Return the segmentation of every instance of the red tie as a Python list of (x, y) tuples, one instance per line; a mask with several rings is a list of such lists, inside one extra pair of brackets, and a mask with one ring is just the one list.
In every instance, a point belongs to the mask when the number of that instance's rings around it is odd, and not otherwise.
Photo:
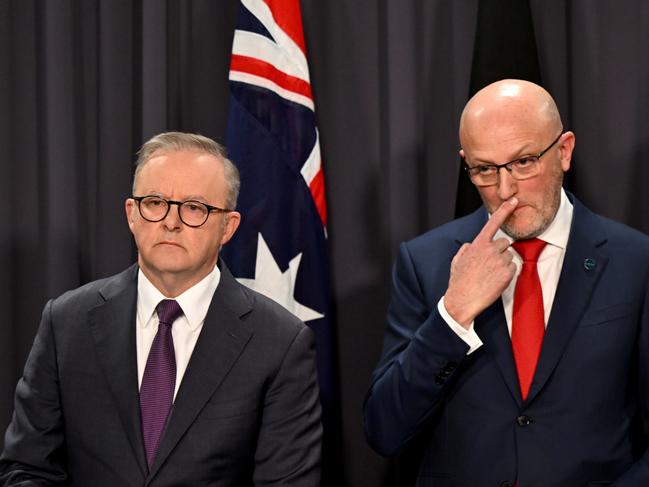
[(544, 311), (542, 290), (537, 270), (537, 260), (547, 242), (535, 238), (516, 242), (512, 245), (522, 258), (523, 262), (522, 268), (515, 286), (512, 323), (512, 344), (514, 357), (517, 369), (520, 387), (523, 400), (527, 397), (539, 356), (545, 330), (544, 321)]

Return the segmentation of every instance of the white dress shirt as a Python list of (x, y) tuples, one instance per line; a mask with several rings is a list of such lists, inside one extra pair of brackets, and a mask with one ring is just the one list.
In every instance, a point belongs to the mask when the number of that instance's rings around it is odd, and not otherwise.
[[(183, 311), (183, 315), (176, 319), (172, 326), (172, 335), (174, 344), (176, 364), (176, 381), (174, 394), (175, 398), (192, 353), (202, 329), (206, 315), (214, 293), (220, 281), (220, 271), (216, 265), (214, 270), (199, 282), (175, 298)], [(155, 308), (161, 300), (167, 299), (148, 279), (140, 269), (138, 275), (138, 287), (136, 329), (136, 339), (138, 378), (138, 388), (141, 387), (142, 380), (149, 352), (158, 329), (159, 323)]]
[[(561, 200), (556, 216), (550, 225), (542, 234), (537, 237), (547, 243), (538, 259), (537, 268), (542, 288), (544, 308), (544, 321), (546, 327), (549, 318), (561, 271), (571, 227), (573, 208), (564, 190), (561, 188)], [(470, 348), (467, 354), (471, 353), (481, 346), (482, 342), (474, 329), (473, 321), (468, 329), (464, 328), (449, 315), (444, 305), (443, 296), (438, 303), (438, 309), (442, 317), (450, 327)], [(513, 262), (516, 266), (516, 274), (501, 296), (508, 329), (511, 337), (514, 289), (522, 266), (522, 259), (511, 246), (508, 250), (514, 254)], [(504, 238), (513, 243), (512, 238), (499, 229), (493, 239)]]

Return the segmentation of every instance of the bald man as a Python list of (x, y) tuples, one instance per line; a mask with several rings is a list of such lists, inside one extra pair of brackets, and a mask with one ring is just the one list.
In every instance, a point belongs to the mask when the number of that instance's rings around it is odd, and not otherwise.
[(386, 456), (398, 454), (408, 444), (421, 450), (417, 486), (508, 487), (649, 486), (649, 456), (646, 452), (649, 429), (649, 237), (623, 225), (593, 214), (562, 187), (563, 175), (570, 167), (576, 135), (564, 129), (554, 99), (538, 85), (518, 80), (502, 80), (481, 90), (465, 105), (460, 124), (461, 158), (483, 201), (483, 207), (468, 216), (449, 223), (401, 245), (393, 274), (393, 287), (383, 351), (364, 404), (366, 437), (374, 449)]

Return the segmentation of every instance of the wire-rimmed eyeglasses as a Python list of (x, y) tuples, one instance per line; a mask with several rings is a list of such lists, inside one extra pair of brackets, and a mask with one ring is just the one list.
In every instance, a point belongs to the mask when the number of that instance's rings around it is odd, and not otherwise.
[(477, 186), (490, 186), (498, 183), (498, 176), (500, 169), (505, 168), (515, 180), (523, 180), (533, 178), (539, 174), (541, 167), (539, 163), (542, 156), (548, 152), (561, 138), (564, 132), (561, 132), (557, 138), (545, 149), (536, 155), (528, 155), (500, 165), (494, 164), (485, 164), (471, 167), (465, 158), (465, 169), (468, 173), (473, 183)]

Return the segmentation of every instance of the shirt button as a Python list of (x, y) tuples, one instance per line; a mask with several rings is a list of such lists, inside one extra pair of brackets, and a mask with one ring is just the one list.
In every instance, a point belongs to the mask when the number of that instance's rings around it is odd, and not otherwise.
[(523, 427), (527, 426), (532, 423), (532, 420), (529, 416), (525, 415), (521, 415), (516, 418), (517, 425)]

